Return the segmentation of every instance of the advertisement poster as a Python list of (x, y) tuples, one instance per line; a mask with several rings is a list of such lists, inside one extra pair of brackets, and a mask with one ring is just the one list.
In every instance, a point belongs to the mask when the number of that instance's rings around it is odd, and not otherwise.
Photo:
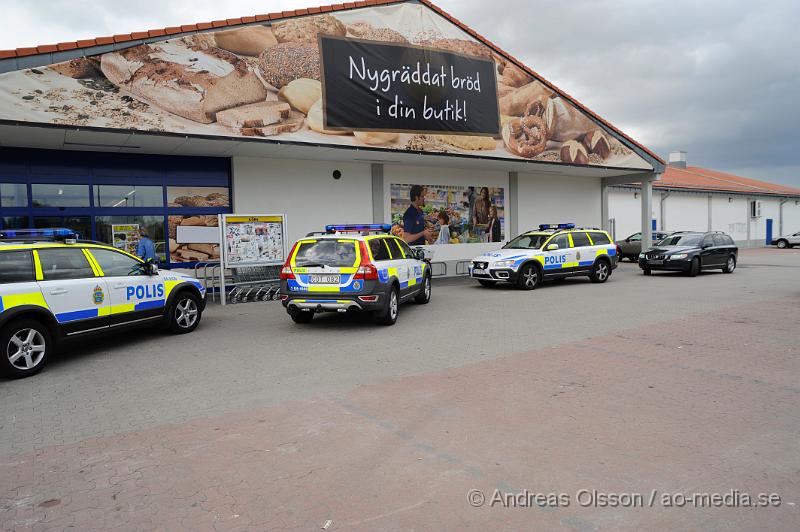
[(285, 217), (281, 215), (223, 215), (223, 234), (225, 249), (225, 267), (231, 267), (241, 265), (259, 265), (282, 264), (285, 260)]
[[(86, 128), (97, 128), (251, 139), (423, 152), (623, 168), (651, 169), (650, 165), (631, 150), (620, 138), (530, 71), (474, 38), (421, 2), (359, 8), (258, 23), (151, 42), (42, 67), (24, 69), (0, 75), (0, 120)], [(214, 203), (203, 193), (175, 197), (201, 196)]]
[(120, 225), (112, 224), (112, 245), (116, 248), (127, 252), (136, 256), (137, 247), (139, 242), (139, 224), (134, 224)]
[(432, 245), (474, 243), (501, 242), (505, 240), (505, 196), (503, 187), (468, 186), (460, 185), (430, 185), (390, 184), (392, 234), (402, 238), (406, 231), (411, 231), (406, 220), (408, 210), (412, 216), (418, 208), (411, 205), (411, 194), (415, 187), (421, 187), (424, 204), (420, 208), (428, 235), (425, 239), (425, 244)]
[(193, 208), (203, 208), (226, 207), (230, 207), (230, 195), (228, 187), (185, 187), (169, 186), (167, 189), (167, 200), (169, 208), (180, 208), (184, 207)]
[[(171, 263), (212, 261), (219, 260), (220, 256), (218, 225), (218, 215), (179, 215), (169, 214), (168, 219), (168, 239), (170, 258)], [(182, 234), (181, 229), (212, 228), (214, 239), (198, 238), (199, 241), (190, 241)], [(188, 230), (187, 233), (193, 234)]]

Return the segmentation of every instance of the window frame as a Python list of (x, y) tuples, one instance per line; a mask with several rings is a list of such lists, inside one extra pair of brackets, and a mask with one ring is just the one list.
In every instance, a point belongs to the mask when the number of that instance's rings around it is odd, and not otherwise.
[[(371, 258), (375, 261), (383, 261), (392, 260), (388, 246), (385, 241), (387, 240), (384, 236), (379, 238), (375, 238), (368, 240), (368, 245)], [(377, 246), (383, 249), (385, 253), (386, 258), (380, 258), (376, 257), (374, 252), (372, 248), (373, 242), (377, 244)]]
[(19, 249), (15, 250), (0, 250), (0, 257), (6, 254), (23, 254), (27, 255), (29, 261), (30, 269), (30, 278), (27, 280), (5, 281), (0, 280), (0, 284), (13, 284), (35, 282), (37, 281), (36, 270), (33, 258), (32, 250), (26, 249)]
[[(573, 247), (576, 248), (586, 247), (590, 247), (594, 245), (592, 240), (586, 231), (576, 231), (570, 233)], [(586, 240), (586, 244), (579, 245), (575, 243), (575, 235), (582, 235)]]
[[(98, 277), (98, 276), (91, 264), (84, 251), (85, 248), (77, 247), (55, 247), (51, 248), (42, 248), (36, 249), (42, 275), (42, 281), (68, 281), (86, 279), (92, 279)], [(43, 253), (45, 256), (53, 252), (59, 252), (78, 253), (85, 262), (89, 272), (91, 272), (91, 275), (85, 276), (80, 276), (63, 278), (49, 279), (47, 274), (48, 270), (46, 269), (42, 259)]]
[(121, 251), (113, 249), (103, 248), (87, 248), (87, 249), (103, 273), (103, 277), (140, 277), (146, 275), (143, 269), (138, 274), (132, 275), (130, 273), (123, 275), (116, 274), (116, 275), (107, 273), (106, 269), (100, 262), (97, 257), (98, 252), (104, 252), (116, 254), (121, 256), (134, 262), (139, 266), (143, 266), (144, 262)]

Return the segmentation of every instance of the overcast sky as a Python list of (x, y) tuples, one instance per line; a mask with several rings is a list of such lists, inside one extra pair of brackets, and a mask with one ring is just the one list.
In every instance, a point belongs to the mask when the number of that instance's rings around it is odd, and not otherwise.
[[(687, 150), (689, 164), (706, 167), (800, 187), (800, 53), (800, 0), (763, 0), (759, 2), (740, 0), (602, 0), (559, 2), (539, 0), (438, 0), (438, 5), (508, 51), (581, 102), (665, 158), (671, 149)], [(77, 0), (0, 0), (0, 49), (52, 43), (332, 3), (326, 0), (173, 0), (101, 1)]]

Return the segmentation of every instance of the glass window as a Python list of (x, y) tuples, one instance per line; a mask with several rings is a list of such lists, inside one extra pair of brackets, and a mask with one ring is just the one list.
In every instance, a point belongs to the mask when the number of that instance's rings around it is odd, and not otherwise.
[(136, 260), (131, 257), (119, 252), (101, 249), (91, 249), (90, 251), (100, 266), (105, 276), (119, 276), (144, 275), (143, 264)]
[(668, 236), (658, 244), (664, 246), (698, 246), (702, 238), (702, 234), (692, 233), (679, 233)]
[(88, 261), (80, 248), (58, 248), (56, 249), (40, 249), (38, 253), (45, 281), (90, 278), (95, 277)]
[(540, 249), (549, 236), (550, 235), (534, 234), (524, 234), (517, 237), (504, 246), (503, 247), (507, 249)]
[(715, 243), (712, 235), (707, 235), (703, 238), (702, 243), (702, 247), (709, 247), (717, 245)]
[(603, 233), (593, 232), (590, 235), (592, 240), (595, 245), (601, 245), (610, 244), (610, 241), (607, 235)]
[(635, 241), (641, 241), (641, 233), (636, 233), (630, 236), (625, 240), (637, 242)]
[(390, 260), (388, 249), (384, 243), (384, 239), (373, 239), (369, 241), (370, 251), (372, 255), (373, 260), (378, 261)]
[(35, 281), (34, 270), (30, 251), (11, 251), (9, 252), (0, 252), (0, 284), (8, 283), (27, 282)]
[(574, 247), (584, 247), (591, 246), (592, 244), (589, 239), (586, 233), (580, 232), (573, 232), (571, 234), (573, 242)]
[(70, 217), (50, 216), (44, 217), (34, 217), (34, 228), (66, 228), (78, 232), (79, 238), (86, 239), (91, 239), (91, 226), (90, 217), (86, 216)]
[(356, 254), (355, 241), (342, 241), (331, 239), (324, 239), (311, 242), (304, 242), (299, 245), (295, 257), (295, 266), (302, 267), (330, 266), (331, 267), (352, 267), (356, 265)]
[(735, 243), (733, 239), (728, 235), (724, 235), (724, 240), (725, 238), (726, 245), (731, 246), (735, 245)]
[(558, 244), (560, 250), (567, 249), (570, 247), (569, 244), (568, 239), (566, 234), (562, 234), (552, 238), (548, 244), (548, 246), (552, 244)]
[(173, 187), (171, 186), (167, 188), (167, 199), (169, 207), (179, 208), (183, 207), (194, 208), (199, 208), (230, 207), (229, 189), (226, 187)]
[(32, 184), (32, 205), (35, 207), (90, 207), (90, 200), (89, 185), (69, 184)]
[(137, 229), (145, 229), (154, 243), (157, 257), (159, 261), (166, 261), (167, 253), (165, 239), (164, 216), (96, 216), (95, 221), (95, 227), (97, 240), (135, 255), (138, 242)]
[(407, 258), (412, 258), (414, 255), (409, 245), (404, 241), (400, 239), (391, 239), (393, 240), (399, 245), (401, 249), (404, 253)]
[(28, 216), (12, 216), (10, 217), (4, 217), (0, 218), (0, 224), (2, 224), (2, 228), (9, 229), (23, 229), (28, 228)]
[(95, 206), (102, 207), (163, 207), (163, 187), (157, 186), (95, 185)]
[(389, 248), (392, 260), (396, 260), (403, 259), (403, 256), (400, 248), (395, 238), (387, 238), (385, 240)]
[(0, 207), (27, 207), (28, 203), (27, 184), (16, 184), (0, 183)]
[(716, 246), (723, 246), (728, 245), (724, 236), (719, 234), (714, 234), (713, 237), (713, 244)]

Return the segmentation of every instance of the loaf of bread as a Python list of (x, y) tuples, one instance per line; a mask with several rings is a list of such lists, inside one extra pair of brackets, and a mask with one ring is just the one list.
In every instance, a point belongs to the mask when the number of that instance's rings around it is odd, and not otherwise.
[(179, 116), (201, 123), (212, 123), (217, 113), (225, 109), (265, 100), (268, 92), (245, 61), (230, 52), (214, 47), (203, 48), (177, 40), (138, 46), (117, 52), (103, 54), (101, 62), (102, 72), (110, 81), (145, 102)]
[(285, 102), (275, 101), (264, 101), (230, 109), (217, 113), (216, 118), (217, 122), (222, 125), (234, 128), (251, 127), (262, 127), (277, 123), (285, 119), (289, 118), (290, 108), (289, 104)]
[(245, 136), (258, 136), (263, 137), (272, 136), (284, 133), (289, 133), (297, 131), (302, 127), (305, 117), (300, 113), (291, 111), (288, 118), (276, 123), (259, 127), (241, 127), (241, 134)]
[(292, 81), (302, 78), (320, 80), (320, 57), (318, 47), (316, 43), (287, 42), (279, 44), (264, 51), (260, 56), (260, 70), (264, 80), (271, 85), (279, 89)]
[(318, 34), (342, 36), (346, 34), (346, 27), (337, 19), (331, 15), (326, 14), (286, 20), (287, 21), (276, 22), (272, 27), (274, 35), (280, 43), (293, 42), (316, 43)]
[(266, 49), (278, 43), (270, 28), (262, 26), (247, 26), (244, 27), (216, 32), (214, 35), (216, 43), (218, 47), (236, 54), (251, 56), (257, 56)]

